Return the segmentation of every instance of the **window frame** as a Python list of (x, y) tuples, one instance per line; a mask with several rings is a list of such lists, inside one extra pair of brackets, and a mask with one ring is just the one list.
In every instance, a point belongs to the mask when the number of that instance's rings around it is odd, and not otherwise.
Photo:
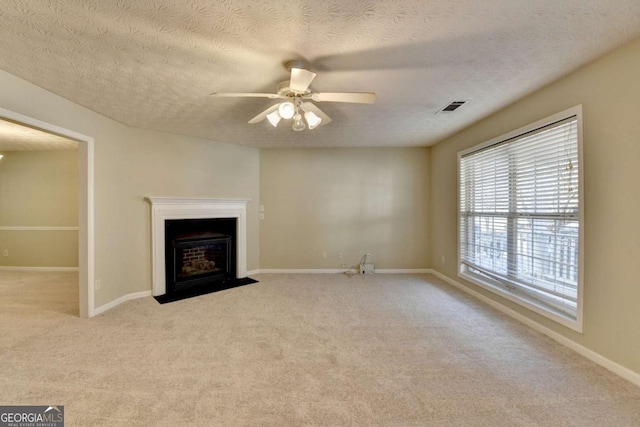
[[(582, 334), (583, 329), (584, 269), (584, 173), (583, 150), (583, 122), (582, 105), (578, 105), (487, 141), (458, 152), (457, 157), (457, 253), (458, 277), (468, 281), (521, 306)], [(542, 128), (575, 116), (577, 123), (578, 198), (578, 252), (576, 318), (572, 317), (540, 302), (536, 299), (517, 289), (508, 290), (475, 273), (467, 271), (467, 267), (462, 261), (461, 235), (462, 227), (461, 200), (462, 184), (460, 180), (461, 176), (461, 158), (471, 153), (479, 151), (491, 146), (515, 139)]]

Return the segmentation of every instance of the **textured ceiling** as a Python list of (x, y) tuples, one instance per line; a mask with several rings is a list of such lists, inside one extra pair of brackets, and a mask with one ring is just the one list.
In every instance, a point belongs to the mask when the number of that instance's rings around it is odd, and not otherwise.
[(66, 150), (79, 148), (77, 142), (60, 136), (12, 122), (0, 119), (0, 153), (10, 151), (33, 151), (56, 150)]
[[(0, 0), (0, 68), (68, 99), (128, 125), (259, 147), (324, 146), (403, 146), (430, 145), (628, 41), (640, 36), (640, 0), (464, 0), (353, 0), (345, 1), (205, 0)], [(330, 125), (295, 133), (287, 126), (271, 127), (267, 121), (251, 125), (247, 121), (276, 101), (267, 99), (211, 98), (210, 92), (270, 92), (289, 75), (283, 64), (292, 59), (304, 59), (318, 75), (311, 86), (316, 92), (373, 91), (379, 96), (375, 105), (324, 103), (318, 105), (334, 120)], [(433, 114), (453, 100), (469, 101), (453, 114)]]

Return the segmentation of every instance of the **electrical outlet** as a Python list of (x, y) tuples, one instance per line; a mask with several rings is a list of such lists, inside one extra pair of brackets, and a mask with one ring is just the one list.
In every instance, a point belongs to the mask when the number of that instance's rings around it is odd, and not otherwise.
[(264, 220), (265, 216), (264, 217), (264, 213), (260, 212), (262, 213), (259, 213), (259, 218), (260, 220)]
[(346, 264), (341, 264), (341, 268), (344, 269), (346, 268)]
[(260, 204), (259, 207), (259, 212), (264, 212), (265, 210), (265, 208), (263, 204)]
[(327, 259), (327, 254), (326, 252), (322, 252), (322, 259)]
[(3, 252), (3, 256), (7, 257), (8, 255), (9, 257), (9, 253), (8, 249), (4, 249)]
[(338, 254), (338, 258), (341, 259), (343, 259), (343, 252), (339, 252)]

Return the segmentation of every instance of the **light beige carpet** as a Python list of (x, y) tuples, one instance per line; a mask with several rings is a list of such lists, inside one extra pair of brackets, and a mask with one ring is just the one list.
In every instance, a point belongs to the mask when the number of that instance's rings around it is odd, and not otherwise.
[(374, 275), (349, 277), (342, 275), (257, 275), (261, 283), (163, 305), (150, 298), (131, 301), (92, 319), (77, 318), (77, 280), (74, 274), (0, 272), (0, 404), (65, 405), (66, 426), (287, 426), (310, 425), (495, 426), (640, 426), (640, 389), (560, 345), (428, 275)]

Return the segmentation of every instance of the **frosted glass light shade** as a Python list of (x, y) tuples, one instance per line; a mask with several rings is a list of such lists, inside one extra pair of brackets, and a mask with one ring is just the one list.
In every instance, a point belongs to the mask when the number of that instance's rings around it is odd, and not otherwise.
[(292, 128), (295, 131), (301, 131), (305, 129), (306, 127), (301, 115), (299, 113), (294, 116), (294, 118)]
[(286, 119), (290, 119), (294, 116), (295, 112), (295, 108), (293, 103), (291, 102), (284, 102), (279, 105), (278, 110), (280, 117)]
[(306, 111), (304, 115), (305, 118), (309, 127), (309, 129), (313, 129), (316, 128), (321, 122), (323, 120), (312, 111)]
[(281, 119), (281, 117), (278, 112), (277, 110), (270, 113), (266, 116), (269, 121), (273, 126), (274, 127), (276, 127)]

